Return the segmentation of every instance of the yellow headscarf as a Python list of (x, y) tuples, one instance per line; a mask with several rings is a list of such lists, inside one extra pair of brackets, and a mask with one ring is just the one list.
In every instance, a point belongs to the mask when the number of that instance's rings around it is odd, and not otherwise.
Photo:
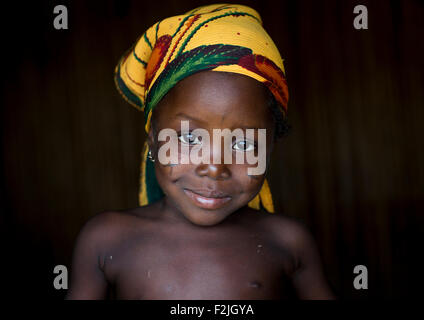
[[(270, 89), (279, 105), (284, 116), (287, 112), (288, 92), (285, 76), (283, 61), (275, 44), (263, 28), (260, 15), (253, 9), (244, 5), (224, 4), (216, 4), (199, 7), (182, 15), (167, 18), (154, 24), (139, 38), (135, 44), (120, 60), (115, 70), (115, 82), (118, 89), (123, 96), (131, 105), (144, 112), (146, 133), (149, 131), (152, 111), (158, 103), (177, 82), (194, 73), (205, 70), (236, 73), (248, 76), (265, 84)], [(153, 163), (147, 159), (148, 146), (146, 142), (142, 155), (141, 174), (141, 188), (139, 196), (140, 205), (145, 205), (160, 199), (164, 195), (156, 180)], [(261, 205), (269, 212), (274, 213), (274, 208), (268, 183), (266, 178), (260, 192), (248, 205), (259, 210)]]

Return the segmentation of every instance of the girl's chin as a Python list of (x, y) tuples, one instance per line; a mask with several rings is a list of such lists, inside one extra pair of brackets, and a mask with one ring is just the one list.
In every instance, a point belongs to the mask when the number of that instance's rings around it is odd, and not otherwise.
[(186, 219), (190, 221), (193, 224), (199, 226), (213, 226), (218, 224), (224, 220), (225, 220), (226, 216), (222, 217), (215, 216), (211, 217), (205, 217), (204, 213), (202, 216), (192, 215), (189, 216), (185, 215)]

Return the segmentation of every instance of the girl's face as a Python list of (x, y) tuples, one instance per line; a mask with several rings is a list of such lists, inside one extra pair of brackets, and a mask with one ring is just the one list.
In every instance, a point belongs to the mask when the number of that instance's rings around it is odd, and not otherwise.
[[(260, 190), (264, 180), (266, 171), (260, 175), (248, 175), (248, 168), (255, 168), (259, 164), (250, 164), (245, 160), (249, 152), (258, 155), (258, 129), (266, 129), (266, 166), (268, 166), (274, 128), (274, 122), (266, 102), (266, 87), (254, 79), (238, 74), (209, 71), (203, 71), (190, 76), (179, 82), (161, 101), (156, 107), (152, 117), (152, 129), (149, 133), (149, 142), (155, 162), (155, 173), (159, 184), (166, 196), (165, 203), (196, 225), (211, 226), (220, 222), (253, 199)], [(162, 164), (158, 157), (159, 149), (168, 141), (158, 141), (158, 133), (164, 129), (172, 129), (177, 132), (178, 156), (179, 160), (202, 145), (201, 138), (192, 134), (192, 130), (204, 128), (212, 139), (208, 154), (209, 164), (203, 162), (184, 164)], [(233, 131), (238, 128), (243, 131), (245, 138), (221, 139), (221, 149), (212, 145), (213, 130), (217, 129)], [(224, 158), (224, 148), (227, 148), (232, 159), (231, 164), (225, 163)], [(254, 141), (245, 137), (248, 128), (255, 129)], [(181, 121), (187, 121), (189, 125), (189, 132), (181, 132)], [(245, 161), (241, 164), (235, 162), (237, 153), (242, 153)], [(221, 159), (220, 163), (216, 163), (217, 158)]]

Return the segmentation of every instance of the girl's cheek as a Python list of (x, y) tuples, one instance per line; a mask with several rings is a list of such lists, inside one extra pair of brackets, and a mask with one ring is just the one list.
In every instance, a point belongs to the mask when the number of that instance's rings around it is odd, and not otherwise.
[(233, 184), (238, 184), (246, 193), (252, 192), (256, 192), (260, 187), (264, 179), (264, 175), (248, 175), (248, 168), (252, 168), (252, 165), (234, 165), (231, 167)]
[(160, 175), (167, 179), (174, 181), (178, 180), (191, 173), (194, 169), (192, 165), (178, 164), (169, 164), (165, 165), (161, 164), (158, 164), (156, 168), (156, 169)]

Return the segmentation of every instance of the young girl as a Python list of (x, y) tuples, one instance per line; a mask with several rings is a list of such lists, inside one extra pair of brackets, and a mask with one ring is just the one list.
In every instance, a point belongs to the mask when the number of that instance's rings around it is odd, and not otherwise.
[[(259, 14), (251, 8), (240, 5), (206, 5), (181, 15), (159, 21), (145, 32), (119, 62), (115, 74), (115, 83), (125, 99), (144, 113), (148, 136), (143, 153), (140, 200), (140, 207), (125, 211), (100, 213), (87, 222), (80, 233), (74, 250), (70, 289), (66, 299), (102, 299), (108, 297), (123, 299), (278, 299), (290, 296), (293, 290), (300, 299), (330, 299), (334, 297), (324, 277), (317, 248), (311, 235), (302, 224), (282, 214), (275, 213), (270, 191), (265, 177), (273, 144), (285, 132), (288, 95), (282, 59), (275, 45), (263, 28)], [(253, 174), (248, 170), (258, 166), (260, 159), (265, 159), (265, 171)], [(162, 132), (175, 132), (175, 138), (162, 136)], [(202, 155), (201, 161), (192, 161), (195, 152)], [(218, 140), (214, 134), (217, 129), (224, 133)], [(249, 156), (258, 159), (256, 164), (246, 160)], [(208, 136), (214, 138), (212, 144), (206, 140)]]

